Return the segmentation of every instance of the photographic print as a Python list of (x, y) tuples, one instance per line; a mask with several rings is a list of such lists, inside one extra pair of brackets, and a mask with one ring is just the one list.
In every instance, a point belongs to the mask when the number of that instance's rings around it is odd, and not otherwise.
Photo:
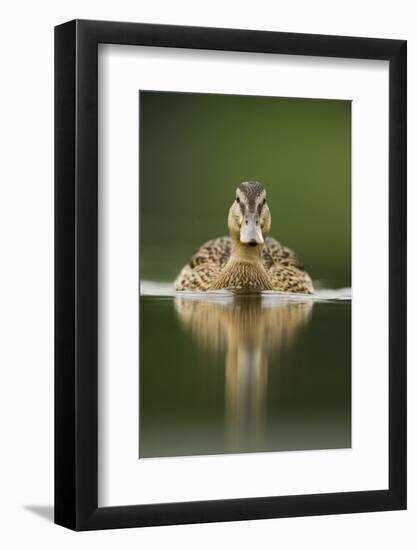
[(347, 448), (351, 447), (351, 101), (336, 100), (139, 91), (140, 128), (139, 138), (140, 182), (140, 339), (139, 459), (149, 458)]
[(407, 509), (406, 265), (406, 93), (407, 43), (403, 40), (123, 22), (72, 20), (55, 28), (55, 523), (77, 531), (383, 511)]

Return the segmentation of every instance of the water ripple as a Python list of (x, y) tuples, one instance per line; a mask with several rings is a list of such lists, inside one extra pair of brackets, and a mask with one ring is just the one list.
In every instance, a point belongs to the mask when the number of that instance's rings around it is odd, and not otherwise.
[(307, 300), (318, 301), (351, 300), (351, 288), (330, 289), (320, 288), (312, 295), (274, 291), (265, 291), (253, 293), (243, 290), (232, 289), (202, 292), (191, 292), (183, 291), (179, 292), (175, 291), (173, 283), (149, 281), (144, 280), (140, 282), (140, 296), (168, 297), (177, 297), (182, 296), (193, 299), (226, 303), (232, 301), (236, 295), (262, 295), (262, 299), (267, 303)]

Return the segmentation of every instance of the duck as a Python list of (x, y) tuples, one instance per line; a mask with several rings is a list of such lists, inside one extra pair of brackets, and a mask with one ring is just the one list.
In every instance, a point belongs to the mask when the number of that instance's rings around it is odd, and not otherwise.
[(244, 181), (237, 186), (233, 202), (228, 212), (228, 223), (229, 235), (210, 240), (200, 247), (181, 270), (175, 281), (175, 290), (200, 292), (233, 289), (260, 291), (275, 291), (306, 294), (314, 294), (314, 289), (312, 280), (299, 257), (291, 250), (269, 236), (271, 225), (271, 213), (267, 202), (266, 189), (259, 181)]

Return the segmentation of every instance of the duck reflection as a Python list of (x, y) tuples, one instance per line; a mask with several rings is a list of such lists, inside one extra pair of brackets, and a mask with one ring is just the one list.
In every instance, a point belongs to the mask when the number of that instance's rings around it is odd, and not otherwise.
[(188, 295), (175, 298), (175, 309), (182, 325), (206, 351), (224, 353), (225, 361), (225, 427), (228, 450), (237, 450), (243, 445), (257, 448), (263, 437), (266, 416), (265, 411), (268, 380), (268, 360), (271, 353), (280, 351), (294, 344), (298, 333), (311, 320), (313, 301), (288, 300), (283, 297), (273, 297), (260, 294), (228, 295), (202, 297), (201, 294), (197, 296)]

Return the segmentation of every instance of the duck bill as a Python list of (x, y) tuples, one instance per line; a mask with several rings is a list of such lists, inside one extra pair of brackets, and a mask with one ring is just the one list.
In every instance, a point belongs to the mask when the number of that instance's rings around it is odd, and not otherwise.
[(253, 212), (246, 214), (240, 230), (240, 239), (241, 243), (250, 245), (254, 246), (265, 243), (263, 237), (259, 222), (259, 216)]

